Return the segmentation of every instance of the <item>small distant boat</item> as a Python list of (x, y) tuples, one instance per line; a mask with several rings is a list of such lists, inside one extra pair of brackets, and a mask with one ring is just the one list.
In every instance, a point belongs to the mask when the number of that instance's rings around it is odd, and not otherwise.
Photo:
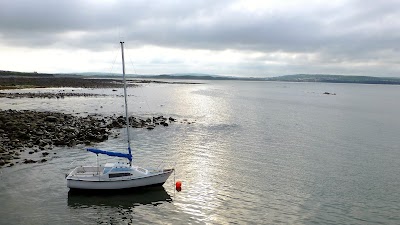
[(121, 46), (124, 88), (125, 108), (125, 114), (127, 127), (128, 153), (123, 153), (101, 150), (92, 148), (88, 148), (87, 151), (97, 154), (103, 154), (108, 156), (124, 158), (128, 159), (129, 163), (123, 163), (119, 162), (113, 163), (107, 163), (103, 166), (99, 165), (93, 166), (79, 166), (72, 170), (66, 177), (67, 183), (67, 187), (71, 189), (94, 190), (113, 190), (135, 188), (151, 186), (160, 186), (164, 184), (174, 170), (173, 168), (169, 169), (155, 169), (143, 168), (132, 164), (132, 156), (130, 143), (128, 110), (126, 84), (124, 54), (124, 42), (120, 42)]

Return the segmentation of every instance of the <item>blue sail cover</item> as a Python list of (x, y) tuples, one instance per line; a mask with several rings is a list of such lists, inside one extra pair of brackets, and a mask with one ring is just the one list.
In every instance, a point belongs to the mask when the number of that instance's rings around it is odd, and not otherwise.
[(96, 149), (91, 148), (87, 148), (87, 151), (97, 154), (104, 154), (109, 156), (113, 156), (117, 157), (126, 158), (130, 161), (132, 161), (132, 155), (130, 154), (131, 152), (129, 147), (129, 154), (120, 153), (116, 152), (107, 151)]

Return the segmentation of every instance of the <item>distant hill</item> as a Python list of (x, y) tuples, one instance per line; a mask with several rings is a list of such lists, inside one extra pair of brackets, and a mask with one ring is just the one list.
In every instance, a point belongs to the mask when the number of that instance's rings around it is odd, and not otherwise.
[(0, 76), (7, 76), (24, 77), (54, 77), (54, 75), (52, 74), (43, 73), (33, 72), (24, 72), (8, 71), (0, 70)]
[[(336, 83), (350, 83), (373, 84), (385, 84), (400, 85), (400, 78), (390, 77), (357, 76), (351, 75), (338, 75), (316, 74), (301, 74), (272, 77), (259, 78), (255, 77), (243, 77), (225, 76), (208, 74), (194, 73), (179, 73), (175, 74), (144, 75), (130, 74), (125, 75), (130, 78), (151, 79), (169, 79), (204, 80), (231, 80), (254, 81), (269, 81), (292, 82), (313, 82)], [(65, 74), (61, 73), (57, 74), (49, 74), (33, 72), (29, 73), (24, 72), (6, 71), (0, 70), (0, 76), (27, 77), (66, 77), (99, 78), (113, 78), (120, 77), (122, 74), (114, 73), (89, 72), (83, 73), (75, 73)]]
[(200, 80), (248, 80), (261, 81), (265, 81), (265, 78), (242, 77), (224, 76), (219, 75), (201, 74), (196, 74), (188, 73), (186, 74), (170, 74), (150, 75), (137, 75), (133, 77), (137, 77), (142, 78), (163, 79), (181, 79)]
[(160, 75), (146, 75), (134, 76), (142, 78), (163, 79), (181, 79), (204, 80), (232, 80), (255, 81), (270, 81), (293, 82), (313, 82), (336, 83), (350, 83), (373, 84), (393, 84), (400, 85), (400, 78), (386, 77), (359, 76), (334, 75), (314, 74), (305, 74), (289, 75), (273, 77), (258, 78), (254, 77), (243, 77), (221, 76), (217, 75), (197, 74), (164, 74)]
[(316, 74), (298, 74), (296, 75), (289, 75), (269, 78), (266, 80), (271, 81), (275, 81), (298, 82), (314, 82), (337, 83), (351, 83), (372, 84), (393, 84), (400, 85), (400, 78), (386, 77), (359, 76), (334, 75)]

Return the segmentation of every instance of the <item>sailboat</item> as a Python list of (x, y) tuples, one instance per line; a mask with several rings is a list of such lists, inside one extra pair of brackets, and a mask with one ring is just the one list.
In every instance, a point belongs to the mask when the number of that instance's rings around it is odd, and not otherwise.
[(94, 153), (97, 155), (102, 154), (113, 157), (126, 158), (130, 163), (117, 162), (113, 163), (106, 163), (105, 165), (87, 166), (79, 166), (73, 169), (66, 177), (67, 183), (67, 187), (71, 189), (94, 190), (111, 190), (126, 189), (153, 186), (160, 186), (164, 184), (169, 177), (174, 171), (174, 169), (156, 169), (144, 168), (132, 164), (132, 158), (131, 145), (129, 131), (129, 124), (126, 83), (125, 73), (124, 50), (124, 42), (121, 41), (122, 64), (123, 74), (124, 89), (125, 111), (127, 135), (127, 149), (128, 153), (123, 153), (108, 151), (92, 148), (88, 148), (87, 151)]

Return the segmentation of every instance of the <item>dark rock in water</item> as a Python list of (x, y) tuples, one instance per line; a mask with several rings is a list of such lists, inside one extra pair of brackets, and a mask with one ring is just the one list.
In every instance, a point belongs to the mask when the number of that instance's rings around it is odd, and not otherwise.
[(29, 154), (34, 154), (34, 151), (29, 151)]
[(177, 120), (171, 117), (169, 117), (169, 121), (175, 122)]
[(47, 152), (42, 152), (42, 156), (46, 156), (50, 154)]
[(6, 161), (11, 159), (13, 157), (10, 155), (1, 155), (0, 158), (1, 159)]
[(36, 163), (37, 161), (30, 159), (25, 159), (23, 163), (26, 164)]
[(148, 126), (147, 129), (149, 130), (153, 130), (155, 128), (152, 126)]
[(39, 147), (43, 147), (47, 145), (47, 141), (45, 140), (40, 140), (38, 145)]
[(40, 162), (42, 163), (47, 161), (47, 159), (41, 159)]
[(76, 143), (77, 145), (76, 140), (73, 139), (72, 141), (71, 139), (67, 145), (68, 147), (72, 147), (76, 145)]
[(0, 161), (0, 166), (6, 165), (5, 164), (5, 162), (2, 158)]

